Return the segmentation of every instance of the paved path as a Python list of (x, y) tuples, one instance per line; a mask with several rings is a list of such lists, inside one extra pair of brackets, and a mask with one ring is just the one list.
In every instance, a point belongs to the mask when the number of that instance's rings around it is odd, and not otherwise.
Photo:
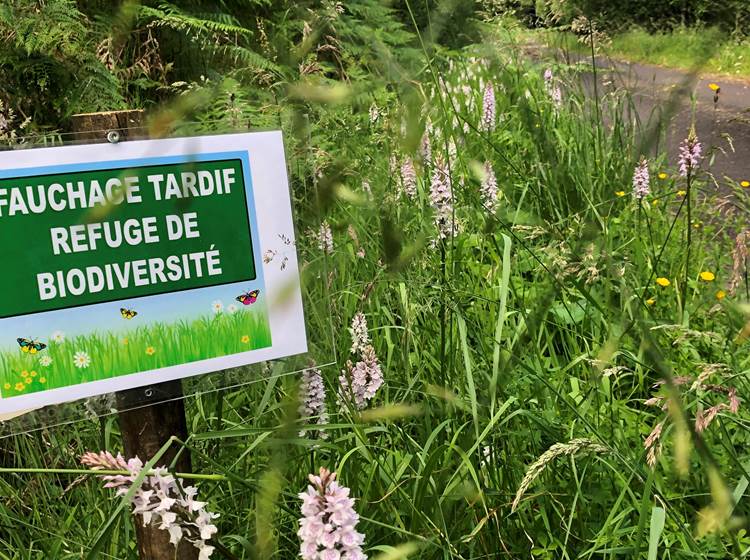
[[(678, 146), (689, 130), (692, 115), (694, 115), (697, 134), (705, 147), (715, 146), (715, 160), (710, 169), (718, 181), (727, 176), (735, 181), (750, 180), (750, 82), (732, 81), (701, 76), (685, 71), (649, 65), (617, 61), (602, 57), (596, 60), (599, 92), (603, 92), (616, 86), (623, 87), (631, 92), (641, 121), (660, 122), (667, 131), (667, 150), (671, 165), (676, 167)], [(713, 81), (721, 86), (718, 104), (713, 103), (714, 94), (708, 86)], [(587, 72), (584, 80), (588, 91), (593, 91), (593, 72)], [(573, 61), (591, 68), (591, 59), (580, 57)]]

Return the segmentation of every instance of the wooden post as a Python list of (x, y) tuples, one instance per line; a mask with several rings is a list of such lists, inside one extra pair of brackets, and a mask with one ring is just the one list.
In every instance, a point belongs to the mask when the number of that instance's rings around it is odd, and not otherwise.
[[(181, 381), (177, 380), (118, 392), (116, 398), (120, 425), (126, 457), (138, 456), (145, 463), (159, 450), (170, 437), (175, 436), (184, 441), (187, 437), (187, 430)], [(130, 110), (72, 115), (73, 140), (94, 143), (116, 140), (112, 132), (117, 133), (117, 141), (147, 137), (144, 128), (144, 112), (140, 110)], [(142, 560), (197, 560), (199, 551), (190, 543), (183, 540), (177, 551), (169, 541), (168, 533), (153, 526), (143, 527), (142, 523), (136, 520), (136, 533), (139, 555)], [(192, 472), (189, 452), (182, 452), (175, 465), (175, 472)], [(161, 459), (161, 465), (166, 466), (174, 459), (177, 449), (170, 449)]]

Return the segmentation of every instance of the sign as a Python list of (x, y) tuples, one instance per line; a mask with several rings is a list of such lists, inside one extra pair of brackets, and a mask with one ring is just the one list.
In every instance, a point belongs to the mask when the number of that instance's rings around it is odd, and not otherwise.
[(307, 352), (290, 200), (281, 132), (254, 133), (36, 149), (0, 153), (0, 247), (4, 271), (0, 278), (0, 414), (52, 404)]

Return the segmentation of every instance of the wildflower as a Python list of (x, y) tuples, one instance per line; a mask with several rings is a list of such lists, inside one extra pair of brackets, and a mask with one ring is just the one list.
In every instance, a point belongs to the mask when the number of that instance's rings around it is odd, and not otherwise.
[(5, 390), (10, 390), (11, 388), (11, 384), (7, 382), (3, 386)]
[(659, 203), (659, 199), (654, 199), (652, 202), (652, 206), (656, 207)]
[(15, 390), (19, 392), (23, 391), (25, 389), (25, 385), (23, 382), (19, 382), (15, 384)]
[(738, 233), (736, 237), (732, 254), (733, 266), (732, 275), (729, 283), (728, 292), (733, 295), (740, 284), (746, 270), (749, 253), (748, 248), (748, 243), (750, 240), (750, 229)]
[(87, 352), (79, 351), (74, 354), (73, 360), (75, 367), (80, 369), (84, 369), (89, 367), (91, 363), (91, 359)]
[(677, 190), (676, 196), (681, 197), (683, 197), (688, 193), (684, 190), (679, 190), (678, 192)]
[(663, 277), (659, 277), (655, 280), (657, 284), (662, 287), (666, 287), (670, 286), (671, 283), (669, 279)]
[(325, 219), (321, 224), (319, 229), (318, 238), (318, 248), (326, 254), (332, 254), (334, 249), (332, 233), (329, 223)]
[(699, 167), (702, 155), (702, 146), (697, 137), (694, 130), (691, 130), (687, 138), (681, 144), (679, 150), (679, 164), (680, 174), (685, 178)]
[[(325, 400), (326, 395), (324, 383), (320, 369), (312, 367), (302, 371), (302, 378), (300, 386), (300, 402), (298, 411), (301, 418), (306, 419), (314, 419), (316, 425), (324, 425), (328, 423), (328, 418)], [(321, 439), (327, 439), (327, 432), (318, 429), (317, 434)], [(299, 432), (302, 438), (305, 432)]]
[(715, 294), (716, 299), (720, 301), (726, 297), (726, 293), (725, 291), (720, 289)]
[(53, 332), (51, 336), (51, 340), (57, 344), (60, 344), (64, 342), (65, 338), (65, 333), (61, 331), (57, 330), (58, 331)]
[(380, 111), (377, 105), (373, 102), (370, 107), (369, 110), (369, 116), (371, 124), (375, 124), (378, 120), (380, 116)]
[(664, 172), (660, 172), (658, 173), (658, 177), (660, 180), (664, 180), (668, 178), (668, 174)]
[(483, 99), (483, 109), (481, 125), (482, 129), (489, 132), (493, 131), (495, 127), (496, 111), (496, 103), (494, 89), (492, 83), (488, 83), (485, 87)]
[(238, 310), (238, 307), (233, 303), (231, 304), (229, 304), (226, 309), (229, 314), (231, 315), (235, 314)]
[(616, 191), (615, 194), (618, 197), (624, 197), (626, 193), (625, 191)]
[(359, 516), (354, 509), (354, 501), (350, 496), (350, 489), (339, 484), (336, 480), (336, 474), (321, 467), (318, 476), (309, 475), (310, 484), (306, 491), (298, 495), (302, 501), (301, 510), (303, 517), (299, 519), (300, 557), (304, 560), (366, 560), (367, 556), (360, 550), (366, 536), (355, 530), (359, 520)]
[(363, 409), (374, 396), (383, 383), (382, 371), (377, 356), (373, 347), (368, 344), (361, 352), (361, 359), (354, 366), (349, 360), (339, 378), (340, 386), (339, 401), (352, 402), (358, 410)]
[(352, 339), (351, 354), (357, 354), (363, 350), (370, 342), (367, 323), (365, 315), (361, 312), (357, 312), (354, 316), (349, 331)]
[(46, 377), (43, 376), (39, 378), (39, 383), (44, 384), (46, 383)]
[(243, 344), (248, 344), (250, 341), (250, 337), (247, 335), (243, 335), (240, 340)]
[(750, 186), (750, 181), (744, 180), (740, 182), (740, 186), (744, 188), (749, 188)]
[(701, 271), (699, 275), (700, 279), (706, 282), (711, 282), (715, 280), (715, 274), (709, 271)]
[(407, 157), (401, 165), (401, 176), (403, 192), (411, 199), (415, 198), (417, 191), (417, 179), (414, 164), (412, 159)]
[(366, 180), (362, 180), (362, 189), (368, 199), (372, 197), (372, 192), (370, 183)]
[(654, 427), (649, 435), (644, 442), (644, 447), (647, 451), (647, 463), (652, 468), (654, 467), (661, 451), (661, 445), (659, 441), (663, 430), (664, 420)]
[(21, 377), (25, 379), (26, 378), (29, 376), (29, 372), (27, 370), (23, 370), (20, 375), (21, 375)]
[(30, 377), (33, 378), (37, 376), (38, 375), (36, 371), (32, 370), (33, 371), (29, 372)]
[(33, 380), (31, 377), (28, 377), (24, 379), (24, 383), (29, 384), (31, 384)]
[(455, 225), (453, 219), (452, 187), (450, 176), (444, 162), (440, 159), (436, 160), (431, 183), (430, 198), (432, 206), (435, 212), (434, 218), (440, 239), (444, 239), (455, 233)]
[(494, 212), (497, 204), (498, 191), (497, 186), (497, 180), (494, 171), (490, 162), (485, 162), (484, 167), (484, 175), (481, 186), (481, 195), (484, 206), (490, 210), (490, 212)]
[(156, 349), (152, 346), (148, 346), (145, 351), (146, 354), (150, 356), (152, 356), (156, 353)]
[(714, 83), (709, 83), (707, 87), (713, 91), (718, 93), (720, 91), (720, 87), (718, 84)]
[(211, 303), (211, 307), (214, 314), (218, 315), (218, 314), (222, 313), (223, 309), (224, 309), (223, 302), (220, 300), (216, 300)]
[(633, 194), (636, 199), (641, 200), (650, 193), (650, 178), (649, 174), (648, 161), (646, 158), (642, 158), (638, 165), (636, 166), (633, 177)]
[(646, 300), (646, 304), (650, 306), (654, 305), (656, 300), (654, 298), (650, 298)]
[[(144, 526), (152, 525), (168, 532), (171, 544), (177, 546), (183, 538), (199, 550), (199, 560), (209, 560), (215, 548), (207, 544), (219, 530), (212, 522), (218, 515), (205, 510), (206, 503), (195, 500), (198, 490), (194, 487), (185, 485), (184, 481), (175, 477), (163, 466), (152, 470), (143, 480), (130, 500), (134, 515), (141, 515)], [(112, 470), (127, 471), (128, 474), (102, 475), (105, 488), (115, 488), (117, 496), (127, 495), (143, 468), (143, 462), (137, 457), (126, 460), (119, 454), (115, 457), (108, 450), (99, 453), (87, 452), (81, 458), (81, 463), (95, 470)]]

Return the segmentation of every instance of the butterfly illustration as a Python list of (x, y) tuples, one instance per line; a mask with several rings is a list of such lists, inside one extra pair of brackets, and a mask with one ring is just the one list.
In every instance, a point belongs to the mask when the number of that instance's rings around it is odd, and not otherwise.
[(244, 293), (237, 297), (236, 300), (246, 306), (255, 303), (261, 290), (257, 289), (252, 291)]
[(16, 338), (22, 352), (26, 353), (35, 354), (45, 349), (47, 345), (43, 343), (37, 341), (24, 338)]
[(129, 320), (133, 319), (138, 313), (135, 311), (130, 309), (124, 308), (120, 308), (120, 312), (123, 318)]

